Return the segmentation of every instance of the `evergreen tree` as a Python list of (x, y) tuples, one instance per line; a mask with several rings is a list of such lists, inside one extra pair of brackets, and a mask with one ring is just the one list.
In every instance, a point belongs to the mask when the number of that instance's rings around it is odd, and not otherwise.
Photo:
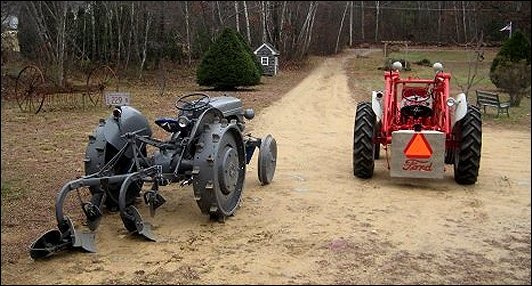
[(224, 90), (228, 90), (240, 86), (251, 86), (259, 84), (261, 74), (257, 67), (255, 57), (250, 54), (238, 37), (237, 33), (227, 27), (210, 47), (203, 58), (197, 71), (197, 84), (204, 86), (211, 86), (217, 89)]
[(494, 85), (498, 88), (502, 88), (499, 78), (495, 72), (498, 66), (502, 64), (509, 67), (513, 63), (518, 63), (522, 60), (526, 60), (526, 64), (530, 65), (531, 56), (530, 43), (527, 39), (520, 31), (516, 31), (511, 38), (507, 39), (495, 57), (490, 68), (490, 79)]
[(251, 56), (255, 63), (257, 67), (259, 74), (262, 74), (262, 67), (257, 57), (254, 53), (250, 46), (244, 38), (242, 34), (241, 33), (237, 33), (235, 34), (239, 37), (238, 38), (245, 49)]

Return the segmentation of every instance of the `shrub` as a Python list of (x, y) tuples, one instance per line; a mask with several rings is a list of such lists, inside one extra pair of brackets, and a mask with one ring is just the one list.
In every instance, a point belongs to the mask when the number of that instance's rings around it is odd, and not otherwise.
[(239, 86), (250, 86), (259, 84), (261, 73), (255, 62), (255, 57), (250, 54), (246, 49), (244, 44), (238, 37), (237, 33), (227, 27), (210, 47), (204, 56), (197, 71), (197, 84), (204, 86), (211, 86), (220, 90), (229, 90)]
[(504, 64), (508, 67), (512, 65), (506, 62), (519, 63), (520, 61), (525, 60), (527, 65), (530, 65), (531, 53), (529, 40), (519, 31), (516, 31), (511, 38), (507, 39), (495, 57), (490, 68), (490, 79), (494, 85), (498, 88), (504, 89), (502, 85), (508, 86), (500, 82), (501, 77), (496, 75), (495, 74), (496, 69), (499, 65)]
[(419, 61), (415, 62), (415, 64), (425, 66), (431, 66), (431, 63), (429, 59), (423, 58), (425, 59), (423, 59)]
[(526, 93), (530, 91), (531, 79), (531, 65), (523, 59), (519, 62), (503, 61), (497, 65), (491, 76), (499, 83), (499, 87), (508, 93), (510, 97), (510, 102), (511, 106), (519, 106), (522, 98)]

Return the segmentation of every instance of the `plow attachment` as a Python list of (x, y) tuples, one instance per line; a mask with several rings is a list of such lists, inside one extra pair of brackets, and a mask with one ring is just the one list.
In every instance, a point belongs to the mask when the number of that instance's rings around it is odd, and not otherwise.
[[(66, 197), (72, 191), (82, 187), (87, 187), (121, 182), (121, 186), (119, 198), (120, 214), (123, 221), (124, 225), (129, 232), (138, 234), (151, 241), (156, 241), (151, 231), (151, 225), (143, 221), (138, 210), (133, 206), (126, 207), (126, 194), (130, 184), (141, 180), (145, 180), (148, 176), (154, 175), (160, 172), (160, 166), (153, 166), (137, 172), (126, 175), (118, 175), (107, 177), (96, 177), (97, 174), (84, 177), (70, 182), (65, 185), (57, 196), (56, 205), (56, 217), (58, 224), (58, 228), (47, 231), (32, 243), (30, 247), (30, 256), (34, 259), (44, 258), (64, 250), (75, 248), (80, 248), (88, 252), (96, 252), (95, 241), (95, 235), (92, 231), (96, 230), (102, 217), (102, 212), (100, 208), (106, 196), (105, 192), (92, 197), (97, 199), (92, 202), (86, 202), (82, 203), (82, 209), (86, 217), (87, 226), (91, 232), (80, 232), (76, 230), (71, 219), (63, 214), (63, 208)], [(150, 206), (153, 210), (164, 203), (164, 198), (154, 191), (150, 191), (154, 198), (149, 200)], [(157, 189), (155, 182), (154, 189)]]
[(88, 252), (96, 252), (95, 243), (95, 237), (94, 233), (84, 233), (76, 232), (71, 220), (67, 217), (58, 225), (59, 229), (50, 230), (33, 242), (30, 248), (30, 256), (34, 259), (44, 258), (64, 250), (72, 248), (80, 248)]

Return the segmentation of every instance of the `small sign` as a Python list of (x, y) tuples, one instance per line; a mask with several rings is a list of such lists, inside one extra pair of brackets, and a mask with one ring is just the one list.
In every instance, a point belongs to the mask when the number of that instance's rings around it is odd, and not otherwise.
[(130, 105), (130, 93), (126, 92), (107, 92), (105, 95), (105, 103), (106, 105), (115, 106), (125, 106)]
[(425, 137), (422, 133), (415, 133), (414, 135), (404, 150), (404, 154), (409, 158), (416, 158), (427, 159), (431, 157), (433, 152), (430, 145)]

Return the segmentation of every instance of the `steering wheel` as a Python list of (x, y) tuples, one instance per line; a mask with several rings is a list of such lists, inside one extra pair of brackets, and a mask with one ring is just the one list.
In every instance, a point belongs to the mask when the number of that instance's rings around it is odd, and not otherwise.
[[(195, 92), (182, 96), (176, 101), (175, 106), (178, 110), (187, 111), (192, 111), (199, 110), (207, 106), (210, 102), (210, 96), (204, 93), (200, 92)], [(194, 99), (189, 99), (191, 98), (196, 98)]]

